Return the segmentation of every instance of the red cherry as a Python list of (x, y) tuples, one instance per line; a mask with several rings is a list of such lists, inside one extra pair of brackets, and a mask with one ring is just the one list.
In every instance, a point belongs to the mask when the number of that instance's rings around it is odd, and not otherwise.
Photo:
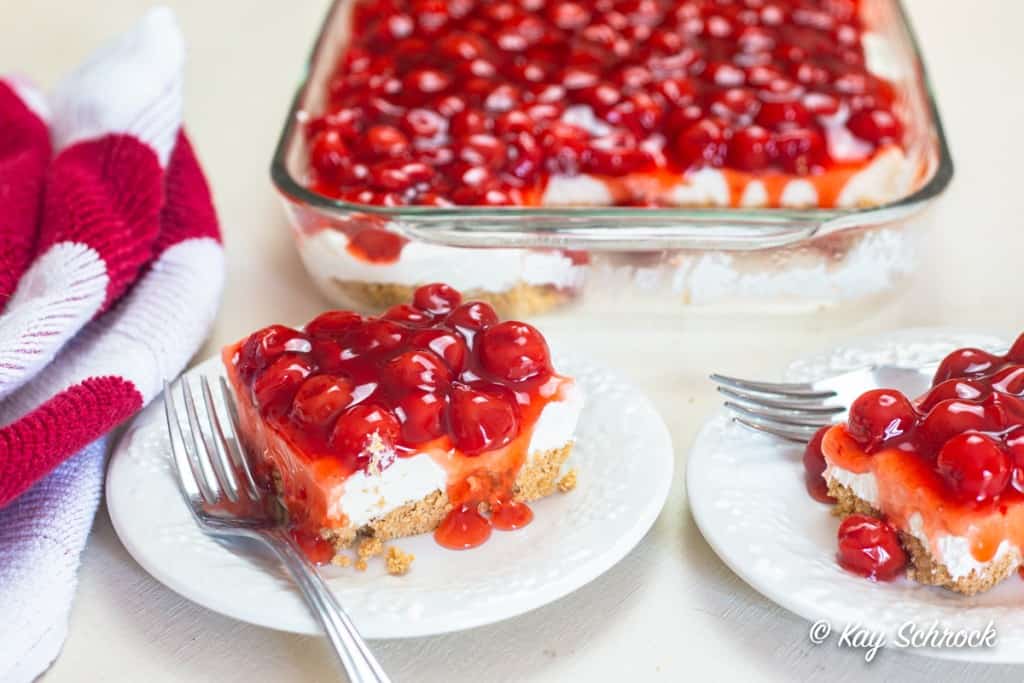
[(919, 428), (925, 437), (937, 450), (950, 439), (967, 431), (993, 431), (1000, 427), (1000, 417), (998, 411), (982, 403), (957, 399), (951, 399), (937, 403), (925, 417)]
[(993, 389), (1007, 394), (1018, 395), (1024, 394), (1024, 365), (1008, 365), (984, 379)]
[(366, 133), (365, 140), (367, 151), (372, 155), (379, 158), (384, 157), (393, 157), (401, 155), (408, 149), (409, 143), (405, 135), (395, 127), (384, 125), (377, 125), (370, 128)]
[(337, 130), (328, 129), (317, 135), (313, 140), (310, 147), (310, 160), (313, 166), (320, 175), (327, 179), (337, 179), (343, 167), (350, 162), (350, 150)]
[(1019, 426), (1008, 431), (1003, 437), (1006, 446), (1006, 450), (1012, 468), (1011, 483), (1017, 491), (1024, 493), (1024, 426)]
[(510, 381), (519, 381), (551, 372), (550, 356), (546, 341), (538, 330), (530, 325), (514, 321), (507, 321), (488, 328), (483, 332), (480, 342), (480, 359), (485, 369), (497, 376)]
[(582, 28), (589, 24), (592, 15), (585, 5), (577, 2), (557, 2), (559, 3), (547, 5), (547, 15), (550, 21), (563, 30), (574, 30)]
[(742, 88), (731, 88), (724, 91), (715, 97), (710, 106), (711, 111), (716, 115), (725, 119), (742, 123), (749, 122), (759, 109), (761, 104), (750, 90)]
[(402, 237), (392, 231), (376, 228), (365, 228), (350, 237), (348, 250), (360, 258), (371, 263), (393, 263), (398, 260), (406, 242)]
[(414, 334), (410, 339), (410, 344), (418, 348), (428, 349), (442, 358), (455, 375), (460, 374), (465, 367), (466, 358), (468, 353), (468, 349), (465, 341), (461, 335), (457, 333), (439, 329), (428, 329)]
[(998, 423), (997, 429), (1003, 429), (1015, 425), (1024, 424), (1024, 399), (1013, 395), (999, 392), (990, 392), (981, 403), (986, 410), (986, 414), (995, 416)]
[(492, 135), (479, 133), (467, 136), (456, 149), (456, 156), (468, 164), (477, 167), (485, 167), (498, 168), (505, 162), (507, 148), (505, 144)]
[(918, 409), (921, 413), (926, 414), (942, 401), (953, 399), (960, 399), (970, 401), (977, 401), (982, 399), (990, 393), (990, 389), (982, 383), (970, 380), (958, 379), (951, 379), (934, 386), (918, 403)]
[(400, 346), (405, 336), (405, 331), (402, 326), (392, 321), (379, 319), (366, 322), (352, 334), (352, 346), (356, 351), (361, 353), (390, 351)]
[(851, 436), (869, 452), (877, 451), (886, 443), (905, 435), (914, 427), (918, 416), (911, 402), (899, 391), (888, 389), (879, 389), (866, 392), (856, 399), (849, 410), (848, 430)]
[(635, 136), (626, 132), (618, 132), (592, 139), (582, 160), (584, 170), (593, 173), (607, 175), (621, 175), (642, 170), (650, 166), (654, 162), (649, 153), (638, 146)]
[(971, 348), (964, 348), (955, 351), (946, 356), (940, 364), (933, 380), (933, 384), (938, 384), (952, 378), (966, 377), (974, 375), (981, 375), (995, 368), (1003, 360), (981, 349)]
[(512, 403), (496, 393), (485, 392), (460, 384), (453, 384), (450, 396), (451, 401), (449, 419), (454, 446), (464, 454), (472, 456), (507, 445), (515, 437), (518, 427), (516, 411)]
[(403, 441), (408, 444), (417, 445), (438, 438), (445, 432), (445, 410), (447, 406), (444, 396), (433, 391), (416, 390), (404, 393), (397, 401), (396, 411), (402, 426), (401, 432)]
[(257, 405), (264, 416), (279, 417), (288, 411), (301, 384), (313, 371), (312, 363), (306, 356), (294, 353), (287, 353), (280, 356), (253, 381), (253, 393)]
[(967, 499), (979, 501), (987, 500), (999, 495), (1005, 488), (1010, 478), (1010, 461), (1007, 454), (994, 439), (984, 434), (966, 433), (952, 437), (942, 448), (938, 455), (937, 464), (938, 471), (947, 481), (954, 490)]
[(756, 118), (757, 122), (761, 125), (774, 130), (781, 130), (794, 127), (805, 127), (810, 123), (811, 117), (801, 102), (797, 101), (764, 101), (761, 106)]
[(451, 78), (442, 71), (431, 68), (417, 68), (407, 74), (403, 81), (404, 90), (419, 95), (433, 95), (443, 91), (451, 84)]
[(243, 343), (239, 351), (237, 365), (238, 371), (244, 381), (252, 382), (256, 375), (261, 372), (280, 356), (287, 352), (305, 353), (310, 351), (312, 347), (309, 341), (302, 333), (282, 325), (272, 325), (251, 334)]
[(866, 515), (855, 514), (845, 518), (838, 528), (838, 547), (837, 560), (844, 569), (873, 580), (888, 581), (897, 577), (905, 568), (907, 557), (899, 541), (897, 530), (886, 522)]
[(419, 287), (415, 292), (413, 298), (413, 305), (423, 311), (438, 315), (446, 315), (461, 303), (462, 298), (460, 293), (455, 289), (443, 283), (434, 283)]
[(349, 311), (328, 311), (315, 318), (305, 326), (305, 331), (311, 338), (326, 337), (338, 338), (359, 327), (363, 320), (359, 314)]
[(775, 136), (774, 142), (778, 158), (783, 168), (789, 172), (804, 175), (810, 174), (816, 168), (821, 166), (826, 158), (826, 149), (824, 140), (818, 132), (810, 129), (802, 128), (797, 128), (780, 133)]
[(393, 413), (384, 407), (373, 404), (361, 403), (349, 408), (338, 418), (330, 438), (330, 444), (337, 453), (349, 459), (357, 466), (364, 467), (371, 458), (368, 449), (373, 443), (373, 435), (379, 436), (382, 446), (388, 450), (392, 450), (398, 441), (401, 429), (399, 422)]
[(1008, 362), (1024, 364), (1024, 333), (1017, 338), (1017, 339), (1005, 357)]
[(726, 152), (725, 132), (724, 128), (711, 119), (703, 119), (694, 124), (678, 136), (675, 142), (675, 149), (681, 160), (686, 166), (721, 166)]
[(731, 165), (739, 169), (751, 171), (763, 169), (768, 165), (773, 153), (771, 136), (765, 129), (759, 126), (750, 126), (736, 132), (729, 144), (728, 158)]
[(416, 350), (402, 353), (389, 360), (382, 368), (382, 375), (385, 384), (393, 394), (400, 394), (414, 388), (426, 391), (443, 390), (451, 379), (451, 372), (439, 356), (429, 350)]
[(477, 332), (497, 323), (499, 319), (493, 308), (485, 302), (473, 301), (458, 306), (446, 318), (446, 323), (465, 333), (472, 333)]
[(438, 44), (438, 48), (441, 54), (452, 60), (471, 60), (485, 55), (487, 48), (486, 43), (479, 37), (469, 33), (461, 32), (449, 34), (441, 38)]
[(826, 468), (826, 463), (822, 448), (822, 442), (825, 434), (833, 425), (826, 425), (818, 430), (805, 448), (803, 459), (806, 489), (811, 497), (820, 502), (827, 503), (835, 503), (835, 499), (829, 495), (826, 481), (822, 476)]
[(890, 111), (882, 109), (861, 110), (852, 114), (846, 124), (848, 129), (857, 137), (877, 145), (886, 142), (898, 141), (902, 138), (903, 128), (901, 123)]
[(353, 384), (347, 377), (325, 374), (308, 377), (299, 388), (292, 403), (292, 415), (298, 420), (307, 424), (327, 427), (352, 401)]
[(415, 327), (428, 325), (432, 322), (432, 318), (420, 310), (408, 304), (398, 304), (387, 310), (381, 317), (384, 319)]

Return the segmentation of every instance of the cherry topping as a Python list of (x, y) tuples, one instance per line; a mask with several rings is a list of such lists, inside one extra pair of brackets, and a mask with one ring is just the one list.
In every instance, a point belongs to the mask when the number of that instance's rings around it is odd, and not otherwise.
[(353, 347), (356, 351), (365, 353), (370, 352), (382, 352), (395, 349), (403, 343), (407, 329), (391, 320), (377, 319), (368, 321), (353, 333), (352, 338)]
[(432, 389), (420, 390), (403, 393), (398, 400), (396, 410), (402, 425), (402, 439), (409, 444), (417, 445), (440, 437), (445, 431), (445, 411), (447, 404), (444, 395)]
[(360, 326), (363, 319), (359, 314), (349, 311), (329, 311), (316, 317), (304, 327), (306, 332), (310, 337), (335, 337), (343, 335)]
[(455, 550), (467, 549), (479, 546), (490, 537), (492, 530), (490, 522), (479, 513), (474, 505), (463, 504), (451, 511), (434, 532), (435, 540), (444, 547)]
[(269, 415), (280, 415), (288, 411), (300, 386), (313, 370), (312, 362), (304, 355), (287, 353), (280, 356), (256, 378), (253, 384), (253, 393), (260, 410)]
[(997, 357), (983, 350), (974, 348), (965, 348), (954, 351), (944, 358), (936, 372), (932, 383), (936, 384), (952, 378), (965, 377), (984, 373), (994, 368), (1001, 361)]
[(328, 426), (346, 408), (351, 404), (353, 385), (349, 378), (323, 374), (312, 376), (305, 380), (299, 388), (293, 401), (292, 413), (298, 420), (311, 425)]
[(387, 361), (382, 368), (382, 376), (386, 385), (397, 394), (405, 393), (409, 389), (420, 389), (424, 391), (443, 391), (451, 379), (451, 371), (441, 358), (429, 350), (417, 350), (402, 353)]
[(540, 374), (550, 372), (550, 357), (547, 345), (539, 330), (525, 323), (508, 321), (490, 327), (483, 332), (480, 342), (479, 354), (484, 368), (498, 377), (513, 381), (521, 381)]
[(413, 305), (421, 310), (437, 315), (444, 315), (449, 313), (461, 303), (461, 294), (453, 288), (443, 283), (435, 283), (419, 287), (414, 294)]
[(432, 321), (431, 317), (412, 305), (406, 304), (398, 304), (389, 309), (383, 314), (382, 318), (415, 327), (429, 325)]
[(822, 449), (822, 442), (825, 434), (833, 425), (826, 425), (818, 430), (807, 445), (803, 455), (803, 461), (805, 476), (805, 483), (808, 493), (817, 501), (825, 503), (835, 503), (835, 499), (829, 495), (827, 484), (823, 476), (826, 467), (826, 463)]
[[(845, 0), (785, 0), (781, 2), (717, 0), (582, 0), (474, 2), (470, 0), (388, 0), (385, 6), (361, 0), (354, 3), (353, 35), (330, 82), (325, 112), (306, 123), (312, 182), (318, 190), (349, 201), (390, 206), (504, 205), (537, 203), (552, 175), (585, 173), (611, 177), (662, 171), (677, 175), (694, 168), (727, 166), (742, 171), (815, 175), (832, 166), (824, 140), (835, 129), (844, 128), (866, 146), (864, 164), (880, 146), (901, 142), (904, 127), (894, 106), (894, 87), (867, 70), (856, 7)], [(658, 201), (659, 182), (613, 194), (618, 204), (641, 205)]]
[(1017, 338), (1017, 339), (1005, 357), (1008, 362), (1020, 364), (1024, 364), (1024, 333)]
[(459, 333), (441, 329), (428, 329), (414, 334), (410, 339), (410, 344), (418, 348), (427, 349), (444, 359), (445, 364), (457, 375), (465, 369), (468, 350), (467, 345), (463, 337)]
[(1024, 493), (1024, 426), (1018, 426), (1006, 432), (1008, 433), (1004, 436), (1004, 441), (1012, 470), (1011, 481), (1014, 488), (1019, 492)]
[(942, 447), (937, 459), (937, 468), (954, 490), (967, 499), (982, 501), (998, 496), (1006, 487), (1010, 477), (1010, 460), (1007, 454), (994, 439), (984, 434), (972, 433), (962, 433), (953, 437)]
[(856, 574), (878, 581), (888, 581), (897, 577), (905, 567), (907, 559), (895, 528), (886, 522), (866, 515), (855, 514), (845, 518), (838, 528), (838, 549), (837, 560), (842, 567)]
[(987, 406), (984, 403), (955, 399), (938, 402), (925, 417), (920, 426), (922, 434), (934, 448), (938, 449), (951, 438), (966, 431), (986, 431), (998, 429), (1001, 421), (999, 414), (991, 405)]
[(307, 352), (312, 349), (309, 341), (305, 336), (298, 332), (282, 325), (272, 325), (250, 335), (242, 346), (239, 353), (238, 368), (241, 375), (246, 381), (251, 382), (257, 374), (261, 372), (280, 356), (287, 352)]
[(858, 137), (876, 144), (898, 141), (902, 135), (903, 129), (902, 125), (892, 112), (882, 109), (856, 111), (847, 122), (847, 126), (852, 133)]
[(498, 317), (492, 306), (484, 302), (474, 301), (460, 305), (451, 312), (446, 319), (447, 323), (464, 332), (472, 333), (480, 331), (498, 322)]
[[(379, 448), (382, 453), (392, 450), (400, 437), (401, 428), (398, 420), (392, 412), (379, 405), (362, 403), (351, 407), (339, 417), (334, 427), (330, 440), (335, 452), (364, 466), (370, 460), (373, 448)], [(379, 437), (379, 442), (375, 442), (374, 436)]]
[(850, 434), (870, 453), (879, 450), (883, 444), (907, 434), (916, 423), (917, 414), (911, 402), (899, 391), (888, 389), (879, 389), (865, 392), (855, 400), (850, 409), (848, 422)]
[(454, 445), (461, 451), (470, 456), (503, 447), (511, 441), (517, 431), (518, 421), (514, 406), (505, 398), (494, 393), (486, 392), (461, 384), (453, 384), (450, 396), (451, 403), (449, 420)]

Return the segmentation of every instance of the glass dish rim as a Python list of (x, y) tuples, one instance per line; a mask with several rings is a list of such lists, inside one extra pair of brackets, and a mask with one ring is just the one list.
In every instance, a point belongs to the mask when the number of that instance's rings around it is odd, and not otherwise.
[[(304, 66), (303, 74), (294, 94), (272, 158), (270, 173), (276, 189), (289, 200), (299, 202), (321, 213), (344, 215), (355, 213), (420, 222), (419, 228), (431, 229), (429, 223), (442, 220), (492, 219), (524, 221), (530, 219), (579, 219), (593, 218), (648, 219), (653, 222), (686, 221), (688, 228), (702, 228), (712, 232), (718, 226), (739, 223), (748, 229), (817, 226), (816, 232), (826, 232), (859, 225), (880, 224), (906, 216), (943, 192), (952, 180), (954, 165), (932, 85), (917, 37), (902, 0), (891, 0), (916, 62), (937, 147), (937, 163), (931, 177), (912, 193), (891, 202), (867, 208), (827, 208), (801, 209), (709, 207), (491, 207), (469, 206), (441, 207), (419, 206), (386, 206), (352, 203), (312, 191), (289, 171), (286, 157), (294, 136), (299, 133), (301, 106), (322, 46), (328, 38), (331, 20), (341, 3), (352, 0), (332, 0)], [(591, 230), (629, 232), (629, 225), (590, 226)], [(461, 225), (460, 230), (474, 232), (474, 226)], [(493, 226), (480, 227), (481, 232), (493, 232)]]

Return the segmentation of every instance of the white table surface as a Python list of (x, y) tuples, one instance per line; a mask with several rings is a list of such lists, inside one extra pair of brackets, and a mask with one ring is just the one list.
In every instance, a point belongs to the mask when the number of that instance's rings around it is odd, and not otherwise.
[[(1024, 2), (985, 0), (972, 3), (907, 0), (933, 77), (959, 171), (954, 183), (934, 211), (922, 268), (908, 292), (870, 313), (848, 311), (795, 319), (719, 319), (696, 317), (673, 321), (622, 320), (609, 332), (598, 318), (572, 323), (581, 351), (620, 368), (650, 393), (670, 425), (679, 463), (669, 502), (652, 532), (624, 562), (579, 592), (521, 618), (459, 634), (374, 645), (395, 681), (528, 680), (787, 680), (813, 678), (839, 682), (872, 677), (907, 681), (943, 679), (1020, 680), (1024, 668), (955, 665), (889, 651), (866, 666), (859, 653), (809, 645), (806, 623), (765, 600), (736, 578), (707, 547), (687, 510), (684, 482), (686, 453), (697, 428), (716, 402), (705, 376), (711, 369), (747, 375), (772, 376), (793, 356), (838, 342), (849, 335), (915, 325), (958, 324), (1011, 334), (1024, 328), (1022, 181), (1024, 98), (1024, 53), (1021, 48)], [(220, 318), (202, 355), (269, 321), (303, 321), (324, 306), (301, 269), (268, 177), (268, 163), (294, 84), (327, 2), (308, 0), (177, 0), (170, 3), (178, 11), (190, 48), (187, 93), (188, 124), (213, 185), (225, 234), (229, 274)], [(150, 578), (124, 551), (102, 509), (85, 554), (67, 644), (45, 681), (243, 681), (334, 680), (338, 674), (324, 640), (288, 635), (236, 622), (189, 603)], [(128, 26), (149, 4), (143, 0), (4, 2), (0, 6), (0, 72), (20, 71), (48, 85), (104, 38)], [(645, 328), (644, 352), (637, 355), (630, 327)], [(570, 329), (567, 322), (552, 321), (547, 329)]]

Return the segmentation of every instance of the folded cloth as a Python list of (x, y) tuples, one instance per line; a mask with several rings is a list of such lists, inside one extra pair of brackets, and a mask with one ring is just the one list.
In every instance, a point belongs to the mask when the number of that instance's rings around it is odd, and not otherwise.
[(181, 124), (184, 48), (173, 14), (163, 8), (151, 11), (135, 28), (99, 51), (45, 98), (22, 81), (0, 80), (0, 363), (0, 615), (0, 681), (32, 680), (52, 662), (64, 640), (80, 555), (99, 502), (108, 432), (157, 396), (163, 377), (177, 376), (203, 340), (214, 317), (223, 283), (223, 258), (216, 216), (206, 181)]

